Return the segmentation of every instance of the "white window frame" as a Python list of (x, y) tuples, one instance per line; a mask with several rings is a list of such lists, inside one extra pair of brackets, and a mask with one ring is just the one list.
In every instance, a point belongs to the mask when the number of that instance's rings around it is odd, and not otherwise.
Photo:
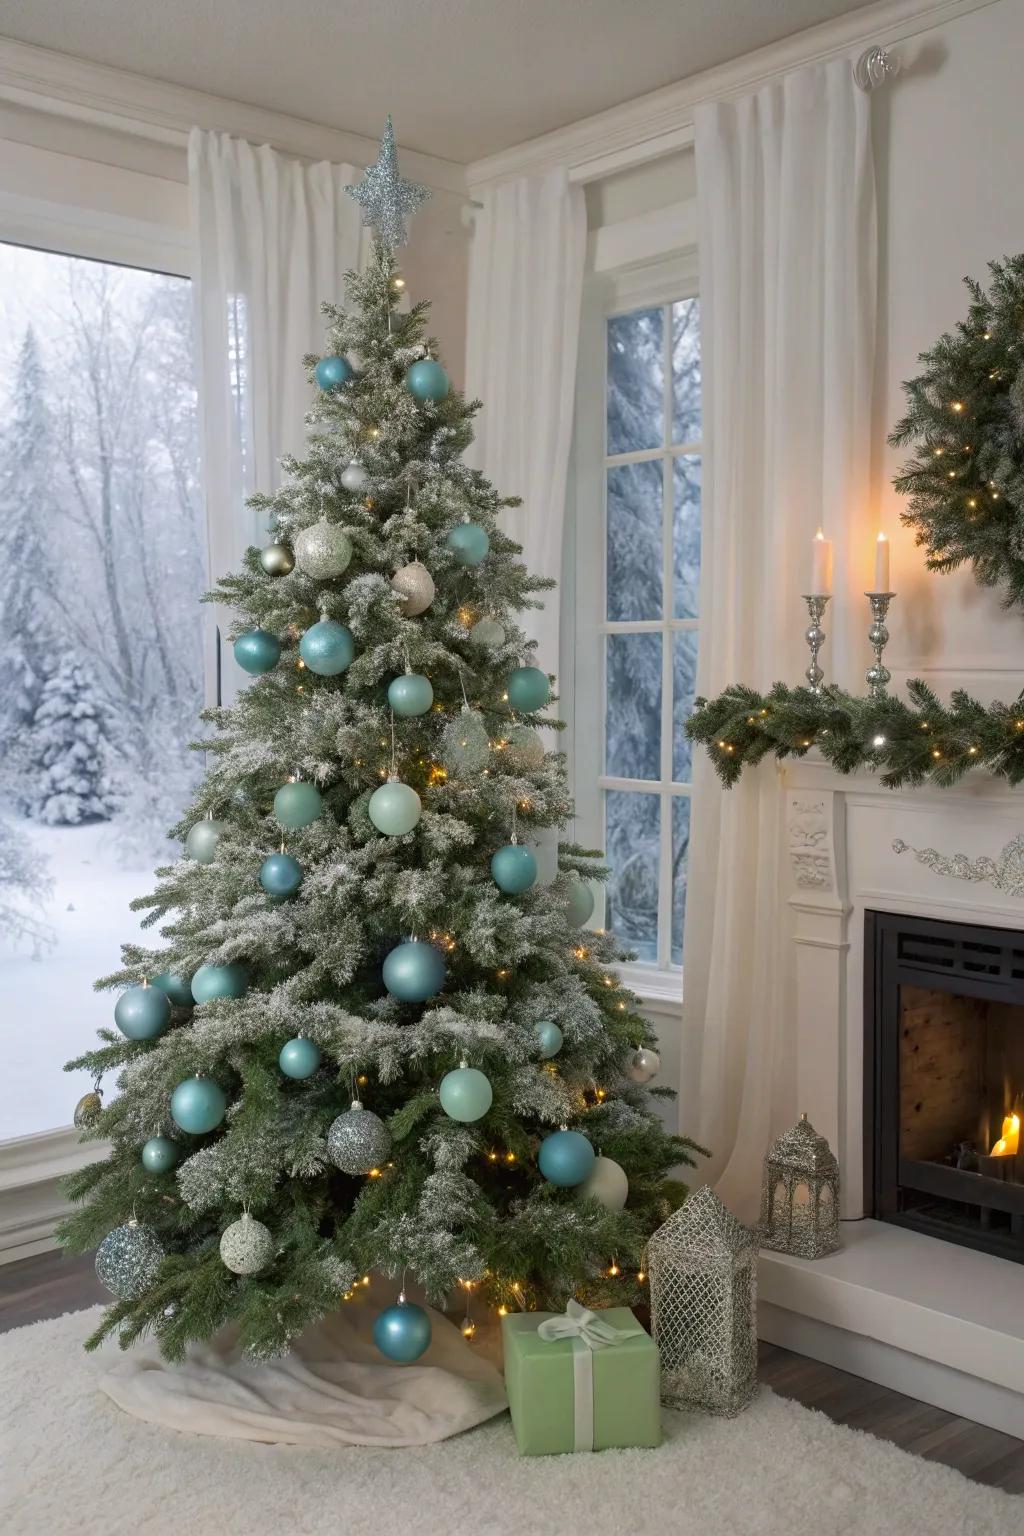
[[(573, 466), (565, 572), (569, 611), (574, 615), (571, 643), (573, 687), (569, 745), (576, 806), (575, 839), (588, 847), (605, 848), (604, 791), (616, 789), (656, 794), (661, 802), (657, 962), (630, 962), (620, 967), (624, 978), (644, 998), (680, 1000), (683, 983), (682, 967), (671, 961), (672, 845), (672, 800), (691, 796), (692, 785), (672, 780), (672, 635), (699, 629), (699, 619), (675, 619), (668, 601), (659, 620), (611, 622), (605, 617), (607, 469), (622, 464), (659, 460), (663, 466), (663, 590), (671, 597), (674, 502), (674, 480), (671, 467), (677, 457), (702, 453), (702, 442), (664, 443), (654, 449), (614, 455), (606, 452), (606, 325), (613, 316), (699, 296), (696, 250), (692, 250), (638, 268), (590, 274), (585, 285), (577, 382)], [(606, 636), (633, 633), (662, 634), (661, 771), (658, 780), (624, 780), (604, 773)], [(666, 326), (665, 346), (666, 436), (671, 437), (671, 328)], [(605, 916), (602, 905), (593, 922), (603, 924)]]

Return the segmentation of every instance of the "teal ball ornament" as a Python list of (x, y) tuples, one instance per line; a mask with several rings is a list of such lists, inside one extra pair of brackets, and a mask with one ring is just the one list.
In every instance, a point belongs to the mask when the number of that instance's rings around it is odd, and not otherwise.
[(424, 675), (413, 673), (407, 673), (394, 679), (388, 687), (388, 703), (398, 718), (412, 718), (428, 713), (433, 703), (433, 689), (430, 680)]
[(270, 671), (277, 665), (281, 654), (281, 642), (276, 636), (259, 628), (241, 634), (234, 642), (233, 650), (236, 661), (250, 675), (260, 675)]
[(592, 1171), (595, 1160), (595, 1152), (589, 1140), (579, 1132), (565, 1129), (561, 1129), (545, 1138), (540, 1145), (538, 1160), (540, 1171), (547, 1181), (559, 1187), (574, 1187), (582, 1183)]
[(426, 358), (413, 363), (408, 369), (405, 376), (406, 386), (414, 399), (421, 403), (437, 403), (446, 398), (451, 387), (446, 371), (437, 360)]
[(227, 1097), (222, 1088), (214, 1080), (204, 1077), (196, 1076), (183, 1080), (173, 1091), (170, 1103), (171, 1116), (177, 1125), (187, 1133), (197, 1135), (205, 1134), (215, 1129), (223, 1120), (227, 1106)]
[(535, 855), (529, 847), (521, 844), (507, 844), (496, 851), (491, 860), (490, 866), (492, 877), (501, 891), (507, 894), (521, 894), (530, 888), (537, 879), (538, 868)]
[(355, 654), (354, 640), (350, 631), (344, 626), (330, 619), (322, 619), (303, 633), (299, 646), (299, 654), (308, 669), (318, 675), (331, 676), (342, 673), (350, 666)]
[(304, 1037), (300, 1036), (287, 1041), (280, 1051), (278, 1062), (280, 1070), (285, 1076), (297, 1080), (305, 1080), (314, 1074), (321, 1064), (322, 1056), (320, 1049), (314, 1042)]
[(314, 371), (315, 380), (321, 390), (329, 392), (343, 387), (351, 381), (355, 373), (348, 360), (343, 356), (329, 356), (321, 359), (316, 365)]
[(168, 972), (163, 972), (153, 978), (151, 985), (165, 993), (173, 1007), (186, 1008), (191, 1007), (193, 1002), (190, 980), (176, 974)]
[(424, 1354), (431, 1341), (431, 1326), (429, 1317), (424, 1309), (401, 1298), (398, 1303), (380, 1313), (374, 1323), (373, 1340), (380, 1353), (393, 1363), (406, 1364), (414, 1362)]
[(260, 884), (269, 895), (276, 898), (286, 898), (294, 895), (301, 885), (303, 877), (303, 868), (295, 858), (285, 852), (278, 852), (269, 856), (263, 861), (259, 873)]
[(205, 964), (199, 968), (192, 979), (191, 987), (194, 1001), (199, 1004), (222, 999), (237, 999), (243, 996), (247, 988), (248, 978), (245, 966), (237, 962), (224, 964)]
[(393, 997), (406, 1002), (424, 1002), (436, 996), (443, 988), (446, 976), (445, 963), (440, 953), (431, 943), (411, 939), (397, 946), (389, 952), (384, 961), (382, 971), (385, 988)]
[(177, 1164), (180, 1154), (180, 1147), (171, 1139), (164, 1136), (157, 1136), (148, 1139), (144, 1144), (141, 1151), (141, 1161), (145, 1170), (152, 1174), (159, 1175), (169, 1171)]
[(595, 1158), (592, 1169), (585, 1179), (575, 1186), (576, 1197), (597, 1199), (605, 1208), (615, 1211), (620, 1210), (625, 1206), (629, 1191), (627, 1175), (618, 1163), (611, 1159), (599, 1155)]
[(115, 1023), (123, 1035), (130, 1040), (152, 1040), (163, 1034), (169, 1024), (171, 1016), (171, 1004), (166, 994), (159, 988), (147, 986), (135, 986), (128, 989), (118, 998), (114, 1012)]
[(193, 825), (185, 839), (185, 856), (205, 865), (213, 863), (217, 855), (217, 847), (221, 836), (228, 828), (228, 822), (221, 820), (207, 818)]
[(557, 1055), (563, 1044), (563, 1032), (555, 1022), (550, 1020), (541, 1020), (534, 1024), (534, 1035), (542, 1059), (549, 1059)]
[(487, 532), (481, 525), (468, 521), (459, 524), (451, 530), (446, 540), (446, 547), (453, 555), (457, 564), (467, 567), (477, 566), (484, 560), (489, 551), (490, 541)]
[(538, 668), (531, 666), (523, 666), (514, 670), (507, 679), (506, 689), (509, 705), (515, 710), (530, 714), (541, 709), (550, 701), (550, 686), (547, 675)]
[(595, 898), (591, 885), (582, 879), (577, 878), (571, 881), (566, 899), (567, 914), (572, 927), (583, 927), (593, 914), (595, 907)]
[(462, 1063), (460, 1067), (446, 1074), (439, 1087), (439, 1096), (442, 1108), (451, 1119), (465, 1123), (472, 1123), (481, 1119), (490, 1109), (493, 1099), (493, 1090), (490, 1082), (483, 1072)]
[(308, 826), (321, 815), (323, 808), (322, 796), (314, 784), (303, 781), (294, 781), (281, 786), (276, 793), (273, 804), (273, 814), (279, 825), (286, 830), (297, 830)]
[(164, 1250), (154, 1229), (133, 1219), (107, 1234), (98, 1247), (95, 1262), (96, 1274), (103, 1285), (119, 1300), (134, 1301), (143, 1296), (155, 1280), (165, 1255)]
[(411, 831), (420, 820), (421, 804), (420, 797), (412, 787), (393, 777), (375, 791), (370, 798), (367, 809), (370, 820), (379, 831), (388, 836), (401, 836)]

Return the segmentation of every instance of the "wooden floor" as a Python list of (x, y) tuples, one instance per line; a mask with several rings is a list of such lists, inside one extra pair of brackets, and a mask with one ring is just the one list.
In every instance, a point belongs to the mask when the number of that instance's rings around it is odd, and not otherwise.
[[(823, 1412), (832, 1420), (868, 1432), (911, 1453), (951, 1466), (973, 1480), (1014, 1493), (1024, 1493), (1024, 1442), (805, 1357), (762, 1342), (760, 1349), (760, 1378), (777, 1393)], [(52, 1252), (0, 1267), (0, 1332), (92, 1305), (108, 1296), (94, 1276), (91, 1258), (71, 1258)]]

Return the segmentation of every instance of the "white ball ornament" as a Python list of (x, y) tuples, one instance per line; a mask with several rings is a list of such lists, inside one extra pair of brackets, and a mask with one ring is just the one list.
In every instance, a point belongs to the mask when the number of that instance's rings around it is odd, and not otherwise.
[(598, 1155), (589, 1174), (575, 1189), (576, 1197), (597, 1199), (605, 1208), (615, 1211), (620, 1210), (625, 1206), (629, 1191), (627, 1175), (618, 1163), (611, 1159)]
[(414, 561), (398, 569), (391, 580), (391, 587), (399, 595), (401, 611), (407, 617), (419, 616), (429, 608), (435, 596), (435, 586), (431, 574), (421, 562)]
[(227, 1228), (222, 1235), (220, 1242), (220, 1254), (222, 1261), (229, 1270), (238, 1275), (249, 1275), (258, 1273), (270, 1263), (274, 1252), (274, 1244), (271, 1232), (264, 1224), (253, 1218), (247, 1213), (243, 1213), (242, 1217)]
[(341, 483), (343, 488), (353, 493), (361, 491), (365, 486), (368, 480), (367, 472), (358, 461), (352, 461), (341, 474)]
[(293, 546), (296, 564), (302, 573), (316, 580), (326, 580), (340, 575), (347, 569), (352, 557), (352, 546), (348, 534), (339, 526), (322, 519), (295, 536)]
[(656, 1076), (660, 1068), (661, 1063), (659, 1054), (654, 1050), (647, 1047), (640, 1047), (633, 1052), (627, 1063), (627, 1074), (634, 1082), (645, 1084)]

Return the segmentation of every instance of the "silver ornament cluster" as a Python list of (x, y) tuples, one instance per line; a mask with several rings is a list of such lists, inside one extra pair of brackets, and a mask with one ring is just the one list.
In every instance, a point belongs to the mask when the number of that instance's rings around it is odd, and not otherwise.
[(488, 762), (490, 754), (490, 740), (483, 716), (479, 712), (464, 705), (457, 716), (446, 726), (442, 734), (440, 749), (441, 760), (453, 775), (467, 776), (481, 772)]
[(698, 1408), (731, 1417), (747, 1405), (757, 1391), (756, 1284), (756, 1237), (731, 1214), (709, 1185), (693, 1193), (648, 1242), (648, 1256), (652, 1331), (661, 1359), (662, 1401), (668, 1406), (685, 1409)]
[(154, 1282), (165, 1252), (153, 1228), (133, 1220), (110, 1232), (101, 1242), (96, 1254), (95, 1271), (100, 1282), (118, 1299), (132, 1301), (142, 1296)]
[(271, 1232), (265, 1225), (245, 1212), (240, 1219), (230, 1225), (222, 1235), (219, 1248), (222, 1261), (229, 1270), (236, 1274), (245, 1276), (257, 1273), (269, 1265), (274, 1253), (274, 1244)]
[(375, 165), (367, 168), (360, 182), (345, 189), (361, 207), (363, 225), (374, 228), (382, 244), (390, 249), (404, 246), (408, 240), (408, 220), (431, 195), (430, 189), (424, 185), (405, 180), (400, 176), (393, 124), (389, 114)]
[(402, 612), (407, 617), (417, 616), (430, 607), (435, 595), (435, 584), (429, 571), (420, 561), (413, 561), (397, 570), (391, 580), (391, 588), (400, 595)]
[(368, 1173), (385, 1162), (392, 1148), (392, 1138), (382, 1120), (355, 1099), (350, 1109), (335, 1119), (329, 1128), (327, 1136), (328, 1155), (337, 1168), (350, 1175), (359, 1175)]
[(760, 1239), (761, 1246), (803, 1258), (816, 1259), (836, 1251), (839, 1246), (839, 1164), (826, 1139), (816, 1132), (804, 1113), (798, 1123), (774, 1142), (764, 1159), (763, 1170)]
[(322, 519), (294, 536), (294, 552), (296, 564), (304, 574), (316, 580), (326, 580), (342, 574), (350, 562), (352, 555), (351, 541), (345, 530), (339, 526)]

